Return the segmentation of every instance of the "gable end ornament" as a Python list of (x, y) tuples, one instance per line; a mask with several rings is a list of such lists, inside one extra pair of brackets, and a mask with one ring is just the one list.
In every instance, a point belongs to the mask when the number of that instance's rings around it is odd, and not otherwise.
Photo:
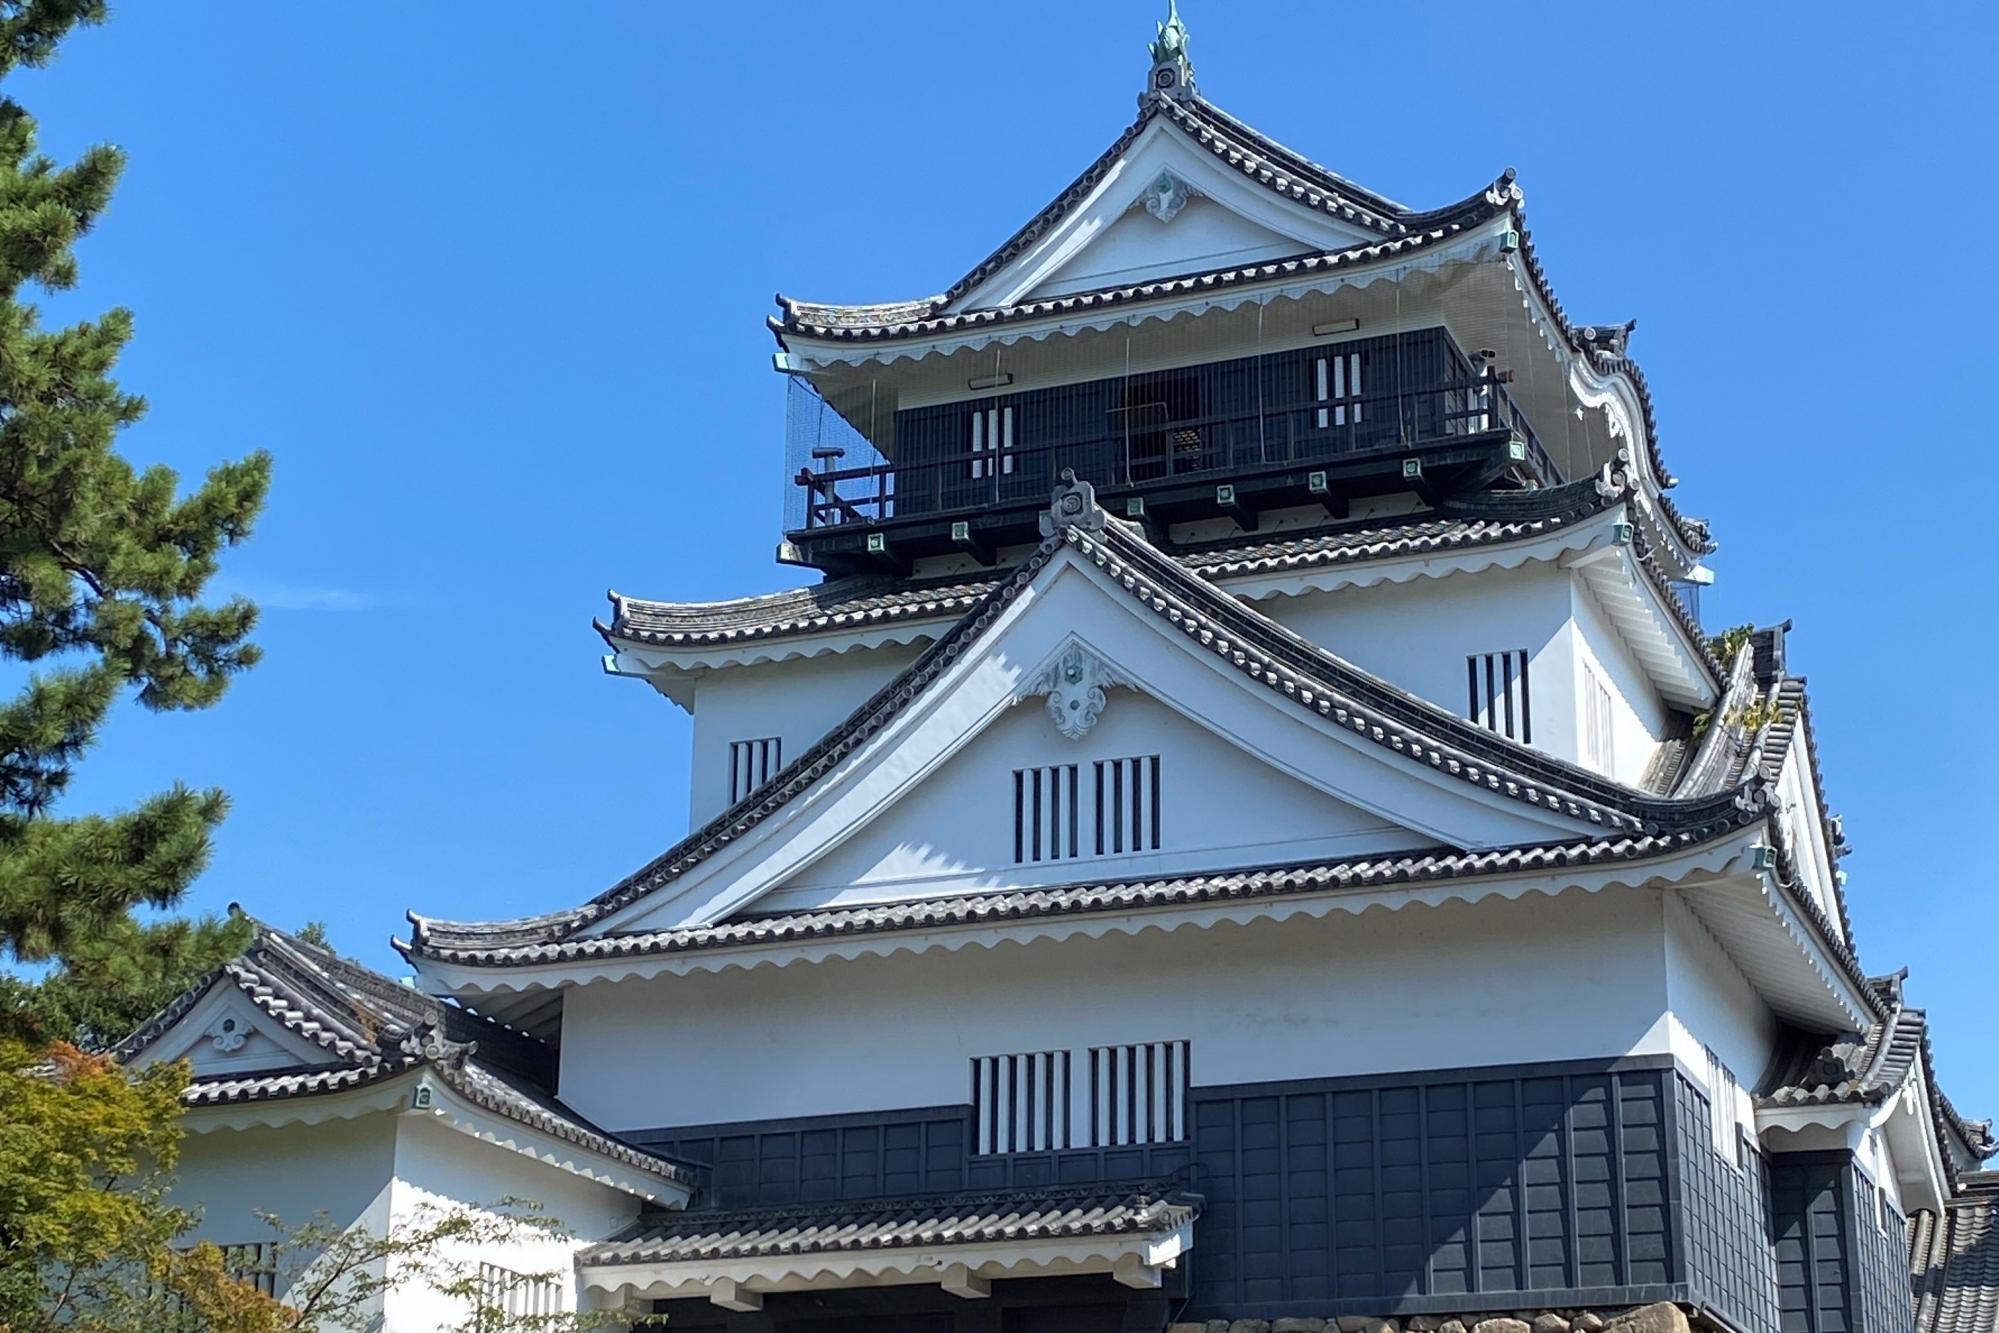
[(204, 1031), (215, 1051), (225, 1054), (234, 1053), (242, 1049), (253, 1030), (252, 1026), (240, 1016), (233, 1014), (225, 1014), (217, 1019)]
[(1136, 688), (1136, 681), (1081, 645), (1071, 643), (1051, 665), (1038, 674), (1023, 692), (1024, 697), (1045, 696), (1047, 711), (1058, 732), (1072, 740), (1080, 740), (1094, 727), (1108, 704), (1108, 690), (1115, 687)]

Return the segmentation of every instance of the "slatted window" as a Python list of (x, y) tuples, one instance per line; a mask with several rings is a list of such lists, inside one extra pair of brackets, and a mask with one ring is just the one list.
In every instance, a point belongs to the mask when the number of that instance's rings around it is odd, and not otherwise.
[(224, 1269), (235, 1280), (249, 1284), (263, 1295), (277, 1297), (278, 1246), (272, 1241), (220, 1245)]
[(1073, 1052), (1063, 1050), (979, 1057), (972, 1060), (972, 1104), (974, 1111), (976, 1151), (982, 1154), (1055, 1150), (1074, 1145)]
[(1531, 744), (1531, 697), (1528, 654), (1524, 649), (1469, 655), (1467, 659), (1468, 719), (1511, 739)]
[(1011, 405), (976, 408), (971, 416), (969, 477), (975, 480), (1011, 475), (1015, 469), (1014, 446), (1014, 409)]
[(1161, 761), (1158, 755), (1149, 755), (1094, 762), (1094, 850), (1097, 855), (1116, 855), (1160, 849), (1161, 795)]
[(781, 769), (781, 737), (766, 737), (731, 742), (729, 756), (729, 782), (730, 804), (735, 804), (763, 785)]
[(491, 1263), (480, 1263), (478, 1273), (478, 1327), (515, 1327), (507, 1321), (556, 1315), (561, 1312), (561, 1293), (557, 1283), (551, 1276), (523, 1274)]
[(1190, 1077), (1190, 1043), (1179, 1039), (1092, 1047), (1083, 1052), (1060, 1050), (976, 1057), (970, 1064), (975, 1151), (983, 1155), (1182, 1142), (1189, 1137), (1186, 1106)]
[(1313, 385), (1315, 401), (1321, 404), (1316, 413), (1317, 428), (1348, 425), (1350, 412), (1352, 423), (1359, 424), (1363, 421), (1362, 386), (1362, 359), (1359, 351), (1324, 353), (1313, 358)]
[(1014, 858), (1016, 865), (1075, 858), (1082, 854), (1079, 838), (1081, 800), (1077, 789), (1079, 770), (1075, 763), (1015, 770), (1013, 774)]
[(1707, 1067), (1707, 1087), (1710, 1103), (1710, 1120), (1714, 1151), (1727, 1161), (1740, 1163), (1739, 1107), (1738, 1084), (1733, 1074), (1710, 1047), (1705, 1052)]
[(1586, 665), (1582, 672), (1582, 699), (1584, 730), (1584, 756), (1586, 761), (1602, 773), (1611, 774), (1614, 770), (1614, 720), (1610, 693), (1599, 676)]
[(1189, 1072), (1190, 1044), (1183, 1040), (1094, 1047), (1088, 1051), (1089, 1146), (1117, 1146), (1181, 1141), (1188, 1137), (1185, 1114)]

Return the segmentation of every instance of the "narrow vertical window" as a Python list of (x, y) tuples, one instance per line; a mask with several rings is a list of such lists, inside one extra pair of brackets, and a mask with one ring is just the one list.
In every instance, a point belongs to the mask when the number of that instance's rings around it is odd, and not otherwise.
[(1090, 1146), (1107, 1147), (1183, 1141), (1187, 1136), (1185, 1100), (1189, 1083), (1189, 1043), (1183, 1040), (1093, 1047), (1087, 1052)]
[(1524, 650), (1508, 651), (1467, 656), (1467, 718), (1508, 738), (1531, 744), (1532, 738), (1528, 653)]
[(1356, 425), (1362, 421), (1361, 386), (1361, 358), (1359, 352), (1323, 354), (1314, 358), (1314, 398), (1321, 405), (1316, 412), (1316, 426), (1322, 429), (1330, 425), (1341, 426), (1348, 424), (1349, 416)]
[(1079, 805), (1076, 793), (1079, 769), (1075, 763), (1022, 769), (1013, 771), (1014, 862), (1024, 864), (1076, 858), (1083, 854), (1079, 832)]
[(1738, 1085), (1733, 1074), (1710, 1047), (1705, 1050), (1713, 1148), (1718, 1155), (1731, 1162), (1738, 1159)]
[(972, 1117), (975, 1153), (984, 1154), (1049, 1151), (1072, 1146), (1073, 1052), (1058, 1050), (976, 1057), (972, 1061)]
[(731, 742), (729, 756), (729, 801), (732, 806), (769, 781), (781, 768), (781, 737), (766, 737)]
[(1113, 855), (1159, 849), (1162, 807), (1160, 755), (1152, 755), (1094, 762), (1096, 820), (1094, 850), (1096, 855)]
[(971, 417), (970, 452), (970, 477), (975, 480), (1010, 475), (1014, 472), (1014, 408), (1010, 405), (976, 408)]
[(1581, 705), (1583, 713), (1583, 752), (1585, 761), (1607, 776), (1613, 774), (1615, 763), (1614, 730), (1614, 714), (1610, 692), (1596, 672), (1586, 664), (1581, 671)]

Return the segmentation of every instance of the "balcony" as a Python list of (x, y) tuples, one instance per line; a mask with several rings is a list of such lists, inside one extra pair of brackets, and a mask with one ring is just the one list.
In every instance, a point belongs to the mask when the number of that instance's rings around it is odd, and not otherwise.
[[(1112, 511), (1172, 523), (1225, 513), (1253, 529), (1258, 511), (1316, 504), (1341, 517), (1350, 498), (1414, 489), (1429, 499), (1491, 484), (1552, 485), (1563, 478), (1507, 388), (1505, 373), (1462, 354), (1442, 328), (872, 414), (870, 435), (854, 429), (806, 387), (793, 412), (791, 495), (785, 526), (797, 559), (829, 569), (905, 565), (910, 558), (957, 549), (988, 557), (999, 547), (1036, 538), (1036, 517), (1065, 467), (1095, 484)], [(816, 415), (801, 432), (800, 411)]]

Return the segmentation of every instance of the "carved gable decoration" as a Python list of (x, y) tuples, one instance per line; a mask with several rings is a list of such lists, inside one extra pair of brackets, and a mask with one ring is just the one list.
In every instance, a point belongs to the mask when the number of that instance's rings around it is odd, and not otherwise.
[(1107, 706), (1110, 687), (1135, 687), (1137, 682), (1078, 643), (1072, 643), (1055, 661), (1036, 676), (1024, 692), (1025, 697), (1042, 696), (1056, 729), (1070, 740), (1080, 740), (1093, 728)]

